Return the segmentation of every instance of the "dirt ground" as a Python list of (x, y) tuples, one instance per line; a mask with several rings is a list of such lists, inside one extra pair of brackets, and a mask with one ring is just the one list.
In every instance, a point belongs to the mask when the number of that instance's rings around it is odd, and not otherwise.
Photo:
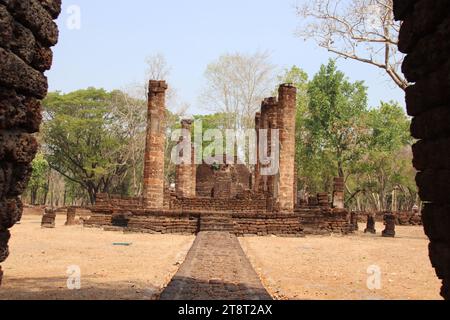
[[(57, 216), (57, 229), (41, 229), (40, 225), (41, 215), (24, 215), (21, 224), (13, 227), (10, 245), (11, 256), (2, 265), (5, 275), (0, 292), (0, 300), (19, 299), (47, 300), (51, 299), (66, 300), (78, 299), (85, 300), (125, 300), (156, 299), (179, 268), (192, 244), (195, 237), (184, 236), (125, 234), (118, 232), (105, 232), (100, 229), (84, 229), (80, 226), (64, 227), (65, 215)], [(67, 282), (70, 275), (66, 273), (71, 266), (78, 266), (81, 273), (81, 290), (68, 290)]]
[[(275, 298), (295, 300), (302, 299), (327, 300), (370, 300), (374, 299), (403, 300), (440, 300), (440, 282), (436, 277), (428, 257), (428, 241), (421, 227), (397, 227), (397, 238), (381, 238), (380, 233), (383, 229), (383, 225), (377, 225), (378, 236), (365, 235), (361, 232), (349, 237), (321, 237), (317, 236), (296, 239), (288, 238), (243, 238), (239, 240), (267, 289)], [(368, 268), (376, 265), (379, 269), (381, 289), (368, 290), (368, 279), (373, 280), (373, 270), (369, 275)], [(370, 280), (370, 284), (377, 283)]]
[[(56, 229), (40, 229), (41, 215), (25, 215), (21, 224), (12, 229), (11, 256), (3, 265), (5, 273), (3, 286), (0, 290), (0, 300), (11, 299), (30, 299), (45, 300), (52, 299), (69, 300), (73, 299), (92, 300), (156, 299), (179, 268), (193, 242), (192, 236), (123, 234), (119, 232), (106, 232), (99, 229), (85, 229), (80, 226), (64, 227), (65, 215), (58, 216)], [(273, 237), (259, 238), (241, 238), (240, 242), (269, 292), (277, 299), (354, 299), (358, 300), (373, 299), (440, 299), (440, 284), (428, 259), (428, 241), (421, 227), (397, 227), (398, 238), (391, 239), (360, 233), (347, 237), (334, 236), (330, 237), (282, 238)], [(381, 289), (372, 291), (367, 288), (368, 268), (375, 265), (381, 270)], [(72, 266), (79, 266), (81, 273), (81, 290), (71, 290), (67, 289), (68, 269)], [(384, 226), (378, 225), (376, 230), (381, 231)]]

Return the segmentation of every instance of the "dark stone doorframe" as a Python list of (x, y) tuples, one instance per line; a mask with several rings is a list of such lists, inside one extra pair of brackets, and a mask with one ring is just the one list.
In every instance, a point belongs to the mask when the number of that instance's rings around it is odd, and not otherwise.
[(399, 38), (399, 50), (407, 55), (402, 66), (402, 70), (408, 81), (413, 84), (406, 89), (406, 100), (408, 114), (414, 117), (412, 122), (411, 131), (413, 138), (420, 140), (413, 146), (414, 166), (419, 172), (417, 176), (417, 182), (421, 199), (425, 204), (423, 212), (423, 220), (426, 234), (430, 239), (430, 258), (439, 278), (444, 281), (441, 294), (446, 299), (450, 299), (449, 289), (450, 279), (450, 138), (450, 45), (449, 37), (450, 29), (450, 14), (448, 8), (450, 2), (446, 0), (394, 0), (394, 9), (395, 19), (403, 21)]

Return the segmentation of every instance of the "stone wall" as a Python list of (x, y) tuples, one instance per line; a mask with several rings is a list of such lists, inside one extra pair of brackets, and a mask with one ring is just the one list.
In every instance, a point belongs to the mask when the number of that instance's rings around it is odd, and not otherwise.
[[(38, 149), (38, 145), (32, 134), (38, 131), (42, 119), (41, 112), (41, 100), (46, 96), (48, 87), (47, 79), (44, 75), (45, 71), (50, 69), (52, 62), (52, 52), (50, 48), (56, 44), (58, 39), (58, 28), (53, 20), (57, 18), (61, 10), (61, 0), (0, 0), (0, 264), (8, 257), (8, 242), (10, 235), (8, 229), (21, 219), (23, 206), (20, 197), (28, 182), (31, 172), (31, 163)], [(1, 266), (0, 268), (0, 284), (1, 282)]]
[(312, 208), (295, 208), (295, 214), (298, 215), (305, 234), (319, 235), (338, 234), (348, 234), (354, 231), (354, 227), (351, 220), (350, 214), (347, 210), (318, 207)]
[(197, 197), (199, 198), (176, 198), (171, 200), (171, 209), (176, 210), (211, 212), (219, 212), (242, 213), (267, 213), (267, 202), (265, 198), (255, 199), (219, 199), (203, 198)]
[(248, 236), (253, 235), (262, 236), (277, 235), (275, 236), (298, 237), (303, 236), (303, 226), (298, 215), (292, 214), (250, 214), (233, 214), (232, 217), (234, 225), (234, 233), (238, 236)]
[(413, 137), (420, 140), (413, 148), (414, 158), (414, 166), (418, 170), (417, 181), (421, 198), (425, 203), (423, 214), (423, 220), (426, 232), (431, 241), (430, 248), (430, 258), (439, 278), (443, 280), (442, 296), (450, 300), (450, 159), (450, 16), (450, 0), (394, 0), (395, 19), (403, 21), (399, 39), (399, 50), (407, 54), (402, 67), (403, 72), (409, 82), (414, 84), (406, 89), (406, 98), (408, 114), (414, 117), (411, 128)]
[(207, 197), (227, 199), (233, 198), (247, 190), (250, 190), (251, 174), (247, 167), (243, 164), (227, 165), (220, 165), (216, 171), (212, 166), (205, 164), (197, 166), (196, 175), (196, 195), (200, 197)]

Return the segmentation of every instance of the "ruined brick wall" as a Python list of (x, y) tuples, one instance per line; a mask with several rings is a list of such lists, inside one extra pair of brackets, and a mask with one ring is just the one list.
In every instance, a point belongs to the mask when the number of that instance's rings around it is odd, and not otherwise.
[(267, 212), (267, 205), (265, 199), (222, 199), (200, 198), (183, 198), (185, 199), (176, 198), (171, 201), (171, 210), (197, 211), (206, 212), (217, 212), (250, 213), (260, 213)]
[(417, 181), (421, 198), (425, 203), (423, 214), (423, 220), (426, 232), (431, 241), (430, 248), (430, 258), (439, 278), (443, 280), (442, 296), (450, 300), (450, 156), (450, 9), (450, 0), (394, 0), (395, 19), (403, 21), (400, 33), (399, 44), (399, 50), (407, 54), (402, 68), (407, 80), (413, 84), (407, 89), (406, 96), (408, 114), (414, 117), (411, 130), (413, 137), (421, 140), (413, 147), (414, 159), (414, 166), (418, 170)]
[[(58, 39), (58, 28), (53, 20), (57, 18), (61, 10), (61, 0), (0, 0), (0, 264), (8, 257), (8, 248), (7, 244), (10, 237), (8, 229), (21, 219), (23, 206), (20, 197), (27, 185), (31, 172), (30, 163), (37, 152), (38, 146), (36, 141), (32, 134), (38, 131), (42, 117), (41, 112), (41, 100), (46, 96), (48, 87), (47, 80), (43, 73), (50, 68), (52, 63), (52, 52), (50, 48), (56, 44)], [(0, 284), (2, 271), (0, 266)]]
[(294, 213), (298, 215), (305, 234), (321, 235), (332, 234), (348, 234), (354, 231), (354, 228), (352, 223), (350, 214), (347, 210), (317, 207), (315, 208), (296, 208)]
[(270, 213), (264, 214), (251, 213), (241, 214), (237, 213), (232, 215), (234, 226), (234, 233), (238, 236), (245, 236), (249, 235), (266, 236), (272, 235), (281, 236), (298, 237), (303, 236), (303, 228), (298, 215), (292, 214), (274, 214)]
[(234, 165), (221, 165), (218, 170), (214, 170), (212, 166), (205, 164), (197, 166), (196, 175), (196, 195), (200, 197), (210, 197), (230, 199), (247, 190), (251, 190), (251, 173), (245, 165), (238, 164)]

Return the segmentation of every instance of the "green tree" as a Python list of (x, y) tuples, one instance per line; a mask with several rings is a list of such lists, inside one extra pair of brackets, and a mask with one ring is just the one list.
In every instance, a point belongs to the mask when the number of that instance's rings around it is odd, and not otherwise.
[(405, 208), (410, 210), (417, 200), (417, 189), (415, 183), (415, 173), (411, 163), (412, 156), (411, 151), (412, 140), (409, 133), (410, 121), (402, 107), (394, 102), (386, 103), (382, 102), (380, 107), (368, 111), (367, 124), (370, 131), (370, 138), (368, 139), (367, 150), (361, 162), (354, 167), (355, 179), (347, 186), (354, 192), (350, 200), (356, 199), (356, 207), (363, 205), (359, 193), (364, 193), (366, 197), (366, 206), (381, 211), (390, 209), (392, 192), (395, 188), (401, 191), (401, 199)]
[(33, 161), (32, 164), (32, 175), (29, 182), (28, 187), (28, 192), (30, 196), (31, 205), (37, 205), (39, 200), (39, 195), (41, 195), (42, 202), (46, 203), (45, 202), (46, 195), (48, 192), (48, 180), (50, 169), (48, 162), (44, 158), (43, 154), (39, 153)]
[(43, 127), (44, 137), (44, 148), (50, 167), (71, 181), (85, 189), (89, 196), (91, 203), (95, 202), (96, 194), (100, 192), (112, 192), (114, 185), (120, 185), (127, 172), (127, 155), (125, 151), (127, 143), (120, 117), (112, 112), (113, 97), (115, 93), (109, 93), (102, 89), (89, 88), (66, 94), (57, 93), (50, 93), (44, 102), (45, 112), (45, 122)]
[(307, 134), (309, 144), (306, 148), (304, 156), (312, 162), (310, 165), (316, 167), (320, 170), (333, 171), (335, 176), (348, 178), (348, 167), (359, 160), (366, 146), (367, 130), (364, 122), (367, 112), (367, 89), (361, 81), (351, 83), (342, 72), (338, 71), (334, 60), (330, 60), (328, 65), (323, 65), (308, 86), (308, 95), (309, 99), (303, 127)]

